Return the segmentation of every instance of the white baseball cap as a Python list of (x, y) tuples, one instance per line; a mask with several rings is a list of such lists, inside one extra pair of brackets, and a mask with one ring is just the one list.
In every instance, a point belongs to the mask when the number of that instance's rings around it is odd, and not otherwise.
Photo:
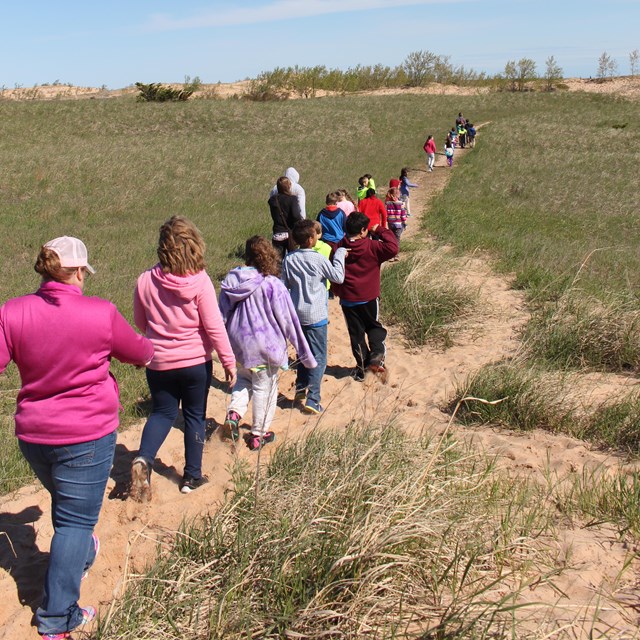
[(74, 237), (62, 236), (47, 242), (44, 246), (54, 251), (60, 259), (61, 267), (66, 268), (83, 267), (87, 269), (91, 274), (95, 274), (95, 270), (88, 262), (88, 253), (85, 244), (80, 240)]

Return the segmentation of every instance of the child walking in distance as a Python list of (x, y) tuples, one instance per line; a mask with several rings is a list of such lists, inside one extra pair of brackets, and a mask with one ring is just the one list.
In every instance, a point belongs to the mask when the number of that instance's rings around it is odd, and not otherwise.
[(341, 241), (345, 233), (345, 225), (347, 217), (343, 210), (338, 207), (339, 195), (335, 191), (326, 195), (326, 206), (318, 213), (317, 220), (322, 228), (322, 236), (327, 244), (334, 245)]
[(283, 263), (282, 280), (289, 290), (305, 336), (317, 363), (316, 368), (309, 368), (300, 362), (297, 369), (295, 400), (304, 403), (304, 412), (318, 414), (323, 412), (320, 393), (321, 382), (326, 368), (327, 358), (328, 294), (326, 285), (328, 281), (340, 284), (344, 279), (344, 262), (347, 251), (343, 248), (337, 248), (332, 262), (314, 250), (317, 240), (317, 233), (313, 221), (305, 220), (296, 223), (293, 229), (294, 238), (300, 248), (288, 254)]
[[(388, 190), (385, 200), (385, 204), (387, 213), (387, 221), (389, 229), (393, 231), (399, 242), (402, 234), (407, 224), (407, 213), (403, 202), (401, 201), (399, 189), (396, 187)], [(391, 259), (395, 260), (396, 258)]]
[(337, 204), (340, 209), (348, 216), (356, 210), (357, 210), (357, 206), (353, 199), (347, 190), (343, 188), (339, 188), (336, 192), (338, 195), (338, 200)]
[(225, 424), (235, 441), (239, 436), (238, 424), (252, 401), (252, 431), (244, 437), (249, 450), (256, 450), (275, 439), (275, 435), (270, 429), (276, 407), (279, 368), (288, 368), (287, 339), (291, 342), (303, 364), (311, 370), (316, 366), (316, 362), (303, 333), (289, 293), (280, 278), (280, 265), (277, 251), (264, 237), (254, 236), (247, 240), (245, 250), (245, 266), (232, 269), (221, 285), (220, 307), (227, 329), (233, 351), (239, 364), (237, 381), (233, 388)]
[(370, 174), (366, 174), (359, 178), (359, 185), (356, 194), (359, 201), (365, 198), (369, 189), (376, 191), (376, 187), (375, 182), (373, 178)]
[(374, 189), (368, 189), (366, 197), (358, 203), (358, 211), (365, 214), (370, 219), (370, 228), (375, 225), (379, 225), (383, 227), (387, 227), (386, 213), (386, 209), (383, 202), (377, 197)]
[(408, 176), (408, 170), (406, 167), (401, 169), (400, 180), (400, 199), (404, 202), (407, 216), (411, 216), (410, 207), (410, 188), (416, 188), (419, 186), (409, 181)]
[(205, 439), (205, 424), (207, 401), (212, 374), (212, 350), (216, 351), (224, 368), (226, 380), (233, 386), (236, 376), (235, 360), (218, 306), (213, 285), (205, 269), (204, 255), (205, 244), (199, 230), (186, 218), (174, 216), (161, 227), (157, 251), (159, 263), (139, 276), (134, 295), (134, 317), (136, 325), (153, 343), (155, 354), (146, 371), (152, 402), (152, 411), (144, 427), (138, 455), (132, 462), (132, 495), (141, 500), (151, 499), (151, 470), (158, 452), (173, 427), (181, 403), (184, 422), (185, 467), (179, 491), (187, 494), (208, 481), (202, 473), (202, 458)]
[(447, 162), (449, 167), (452, 167), (454, 154), (454, 145), (450, 142), (448, 140), (445, 144), (445, 154)]
[(435, 141), (433, 135), (429, 135), (423, 147), (423, 148), (427, 155), (427, 167), (429, 172), (432, 172), (435, 160), (435, 155), (437, 150)]
[(349, 250), (345, 263), (345, 278), (343, 283), (335, 286), (347, 325), (353, 354), (356, 361), (355, 380), (363, 381), (366, 368), (381, 375), (382, 380), (386, 380), (385, 357), (386, 353), (385, 340), (388, 333), (379, 320), (380, 272), (381, 264), (397, 255), (399, 246), (397, 238), (392, 231), (376, 225), (369, 230), (369, 220), (365, 214), (353, 213), (347, 220), (346, 238), (339, 245)]

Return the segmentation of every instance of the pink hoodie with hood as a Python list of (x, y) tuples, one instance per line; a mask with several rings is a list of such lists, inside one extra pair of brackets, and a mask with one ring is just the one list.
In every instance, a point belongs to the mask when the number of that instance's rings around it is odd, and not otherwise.
[(205, 270), (184, 276), (162, 272), (162, 265), (158, 264), (140, 275), (134, 294), (134, 318), (136, 326), (149, 338), (154, 346), (155, 354), (148, 367), (153, 370), (168, 370), (188, 367), (204, 363), (212, 359), (212, 350), (216, 351), (224, 368), (235, 368), (235, 360), (218, 306), (214, 286)]

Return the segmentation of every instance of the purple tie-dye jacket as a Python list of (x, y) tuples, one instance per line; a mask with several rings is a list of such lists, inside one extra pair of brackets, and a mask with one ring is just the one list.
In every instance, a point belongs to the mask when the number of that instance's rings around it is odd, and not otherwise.
[(221, 286), (219, 305), (236, 359), (245, 369), (263, 365), (278, 367), (288, 364), (286, 339), (291, 342), (304, 366), (308, 368), (315, 368), (317, 364), (303, 333), (289, 293), (282, 281), (273, 276), (264, 276), (253, 267), (239, 267), (230, 271)]

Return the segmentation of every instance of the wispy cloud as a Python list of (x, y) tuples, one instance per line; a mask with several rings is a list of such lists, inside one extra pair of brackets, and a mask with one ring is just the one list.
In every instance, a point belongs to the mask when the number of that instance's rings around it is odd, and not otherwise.
[(416, 5), (441, 4), (458, 4), (469, 0), (276, 0), (263, 5), (249, 8), (232, 8), (214, 9), (184, 17), (177, 17), (167, 14), (153, 14), (145, 26), (146, 30), (162, 31), (185, 30), (199, 28), (251, 24), (301, 18), (308, 18), (316, 16), (337, 13), (368, 11), (379, 9), (390, 9)]

